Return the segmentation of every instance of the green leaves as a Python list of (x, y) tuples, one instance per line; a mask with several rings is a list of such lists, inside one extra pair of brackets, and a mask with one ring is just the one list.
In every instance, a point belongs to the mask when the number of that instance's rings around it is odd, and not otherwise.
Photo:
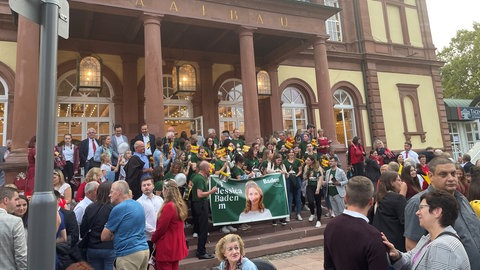
[(465, 30), (459, 30), (454, 38), (450, 42), (449, 47), (444, 48), (438, 55), (439, 60), (444, 61), (445, 65), (440, 69), (442, 86), (444, 90), (444, 98), (472, 99), (480, 95), (480, 23), (473, 23), (473, 31)]

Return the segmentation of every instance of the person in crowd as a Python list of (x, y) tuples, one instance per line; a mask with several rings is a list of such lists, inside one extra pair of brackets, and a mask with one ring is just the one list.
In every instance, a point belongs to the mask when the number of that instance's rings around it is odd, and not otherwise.
[(117, 165), (119, 168), (119, 173), (118, 180), (125, 180), (126, 178), (126, 176), (125, 167), (132, 156), (132, 152), (131, 150), (128, 150), (123, 153), (124, 154), (119, 156), (119, 161)]
[(372, 224), (380, 231), (384, 233), (389, 240), (394, 244), (396, 248), (403, 252), (407, 251), (405, 250), (404, 226), (404, 211), (406, 204), (406, 198), (398, 193), (402, 190), (402, 185), (406, 185), (401, 180), (397, 172), (390, 171), (386, 171), (380, 175), (379, 186), (377, 190), (376, 199), (375, 212)]
[(156, 222), (156, 229), (152, 236), (152, 241), (155, 245), (157, 252), (155, 252), (155, 269), (162, 269), (176, 270), (178, 269), (179, 261), (185, 258), (188, 254), (188, 249), (185, 243), (186, 241), (184, 231), (184, 222), (187, 218), (188, 212), (186, 205), (179, 191), (178, 186), (174, 180), (167, 180), (163, 186), (164, 203), (159, 213)]
[(98, 166), (93, 159), (95, 155), (97, 149), (99, 148), (100, 144), (98, 140), (96, 138), (96, 130), (93, 128), (89, 128), (87, 131), (87, 138), (81, 141), (80, 146), (79, 154), (80, 156), (80, 166), (84, 168), (84, 172), (88, 172), (92, 167), (99, 167), (100, 165), (98, 162)]
[(111, 136), (107, 135), (105, 136), (101, 136), (100, 139), (100, 147), (97, 148), (94, 157), (94, 161), (102, 163), (101, 159), (101, 155), (105, 153), (109, 156), (112, 165), (116, 165), (118, 162), (118, 154), (117, 152), (113, 150), (113, 148), (111, 144)]
[(365, 176), (371, 180), (373, 184), (375, 189), (376, 189), (377, 183), (380, 176), (380, 166), (381, 162), (380, 162), (378, 153), (374, 150), (371, 150), (369, 156), (365, 161), (366, 166), (365, 167)]
[(125, 167), (126, 179), (132, 192), (134, 200), (138, 199), (142, 194), (141, 187), (141, 178), (151, 173), (154, 170), (150, 166), (149, 158), (145, 154), (145, 145), (143, 141), (139, 140), (134, 143), (135, 152), (134, 153)]
[(476, 166), (473, 166), (471, 170), (471, 181), (468, 192), (467, 197), (467, 198), (470, 203), (470, 204), (479, 218), (480, 218), (480, 167)]
[(24, 195), (19, 195), (19, 198), (17, 202), (16, 208), (13, 214), (21, 218), (23, 223), (25, 234), (26, 239), (28, 239), (28, 218), (29, 202), (28, 198)]
[[(289, 211), (292, 211), (293, 203), (295, 201), (296, 216), (299, 221), (303, 220), (301, 215), (302, 203), (301, 199), (302, 195), (301, 187), (302, 183), (302, 175), (303, 171), (302, 164), (300, 160), (296, 158), (295, 154), (294, 149), (289, 149), (287, 153), (287, 158), (283, 162), (284, 165), (288, 173), (287, 184), (287, 190)], [(288, 222), (291, 220), (289, 215), (286, 220)]]
[(266, 208), (263, 202), (264, 197), (263, 192), (259, 186), (253, 181), (248, 181), (245, 186), (246, 206), (242, 213), (240, 214), (239, 219), (240, 222), (247, 222), (259, 220), (271, 219), (272, 215), (269, 209)]
[(365, 171), (364, 158), (366, 154), (363, 145), (362, 146), (360, 137), (356, 136), (352, 139), (352, 141), (348, 149), (347, 161), (348, 161), (349, 168), (353, 169), (353, 176), (359, 176), (357, 175), (363, 176), (365, 175)]
[(64, 134), (64, 141), (63, 145), (57, 146), (55, 150), (59, 152), (60, 155), (64, 157), (66, 161), (65, 165), (62, 170), (67, 183), (72, 183), (74, 175), (77, 175), (79, 172), (80, 164), (79, 147), (72, 143), (72, 134)]
[(71, 186), (67, 183), (66, 183), (62, 172), (58, 169), (54, 169), (53, 174), (53, 183), (54, 189), (58, 191), (63, 199), (65, 200), (65, 207), (63, 208), (70, 209), (70, 205), (72, 201), (72, 190)]
[(162, 196), (163, 187), (164, 173), (164, 168), (160, 166), (156, 166), (158, 167), (155, 167), (152, 173), (152, 177), (154, 182), (154, 191), (155, 195), (160, 196)]
[(404, 160), (409, 159), (407, 158), (411, 158), (417, 163), (419, 163), (418, 154), (414, 151), (412, 149), (412, 143), (408, 141), (404, 143), (404, 152), (403, 150), (400, 154), (403, 156)]
[(273, 168), (274, 160), (275, 153), (270, 149), (265, 149), (263, 152), (263, 156), (262, 161), (259, 166), (260, 170), (262, 173), (264, 175), (271, 172), (267, 171), (267, 168)]
[(85, 185), (85, 196), (83, 200), (76, 205), (73, 211), (74, 211), (76, 218), (78, 224), (80, 225), (82, 222), (83, 217), (85, 212), (85, 210), (89, 205), (95, 201), (96, 201), (97, 194), (97, 190), (99, 185), (99, 183), (95, 181), (91, 181)]
[(405, 183), (407, 187), (406, 198), (408, 200), (416, 194), (422, 191), (422, 187), (419, 182), (417, 177), (417, 173), (416, 166), (414, 165), (408, 165), (404, 167), (403, 168), (401, 175), (401, 180)]
[(323, 155), (328, 153), (328, 149), (329, 149), (332, 142), (332, 141), (327, 138), (324, 134), (324, 130), (320, 128), (319, 130), (318, 128), (318, 137), (317, 135), (318, 146), (317, 151), (318, 155)]
[(111, 147), (114, 153), (118, 156), (120, 155), (118, 151), (118, 146), (122, 143), (129, 143), (127, 136), (123, 135), (123, 130), (122, 125), (118, 124), (115, 124), (114, 127), (114, 133), (110, 136), (111, 138)]
[(244, 154), (245, 158), (244, 168), (246, 173), (248, 174), (255, 171), (259, 169), (260, 162), (259, 155), (258, 157), (259, 152), (258, 147), (259, 149), (259, 144), (255, 142), (254, 142), (245, 155)]
[(196, 256), (200, 259), (211, 259), (215, 257), (207, 252), (205, 246), (208, 234), (208, 212), (209, 214), (208, 196), (216, 192), (218, 187), (213, 187), (212, 189), (208, 190), (207, 180), (210, 173), (210, 164), (206, 161), (200, 161), (198, 168), (198, 173), (194, 175), (192, 182), (193, 184), (191, 194), (192, 192), (192, 215), (194, 222), (194, 232), (198, 232), (198, 238)]
[(379, 139), (375, 141), (375, 146), (376, 146), (374, 150), (377, 151), (379, 161), (381, 165), (386, 164), (387, 164), (392, 161), (396, 161), (395, 156), (395, 154), (389, 149), (385, 147), (383, 142)]
[(243, 168), (244, 166), (245, 158), (243, 155), (237, 154), (234, 159), (235, 163), (235, 165), (231, 170), (231, 178), (239, 180), (245, 180), (254, 176), (254, 174), (255, 173), (251, 172), (247, 174)]
[(305, 160), (305, 166), (303, 170), (303, 177), (304, 181), (307, 181), (306, 193), (308, 202), (308, 206), (311, 214), (308, 219), (311, 223), (315, 218), (315, 211), (317, 220), (315, 225), (316, 229), (321, 227), (321, 217), (322, 213), (321, 198), (321, 189), (323, 182), (323, 173), (318, 161), (316, 160), (314, 156), (308, 155)]
[(328, 196), (332, 206), (332, 211), (331, 217), (337, 216), (344, 212), (345, 206), (344, 198), (346, 193), (345, 188), (348, 182), (347, 176), (343, 170), (337, 167), (337, 161), (338, 161), (336, 157), (330, 157), (329, 163), (330, 169), (327, 170), (325, 174), (325, 181), (324, 183), (327, 187), (327, 192), (326, 196)]
[(421, 201), (421, 196), (425, 193), (435, 190), (444, 190), (455, 196), (459, 206), (460, 211), (458, 217), (455, 222), (453, 227), (460, 237), (470, 260), (471, 269), (480, 269), (480, 242), (480, 220), (475, 213), (466, 198), (457, 191), (456, 169), (453, 161), (443, 157), (436, 157), (429, 164), (431, 184), (428, 189), (417, 194), (409, 200), (405, 209), (405, 231), (404, 235), (406, 239), (406, 247), (407, 251), (411, 250), (415, 247), (417, 243), (425, 233), (425, 229), (420, 226), (419, 221), (419, 217), (415, 214), (419, 208)]
[(153, 154), (154, 166), (154, 168), (161, 166), (166, 170), (168, 169), (168, 164), (169, 164), (167, 156), (163, 153), (163, 140), (159, 137), (155, 139), (156, 147), (156, 148)]
[[(450, 269), (467, 270), (471, 269), (468, 255), (459, 237), (453, 227), (454, 223), (458, 216), (458, 204), (454, 196), (450, 193), (444, 190), (435, 190), (430, 192), (424, 193), (420, 196), (421, 201), (416, 212), (419, 220), (419, 225), (429, 233), (421, 237), (417, 244), (413, 249), (406, 253), (397, 250), (393, 244), (389, 242), (385, 235), (382, 236), (383, 240), (389, 251), (389, 256), (395, 269), (429, 269)], [(473, 259), (478, 261), (478, 257)]]
[(463, 164), (463, 168), (465, 172), (466, 173), (470, 173), (471, 168), (474, 166), (472, 162), (471, 161), (471, 156), (468, 154), (464, 154), (462, 157)]
[(0, 187), (0, 240), (2, 244), (0, 246), (0, 269), (12, 269), (27, 270), (27, 245), (24, 230), (24, 226), (21, 218), (12, 214), (15, 212), (19, 199), (19, 195), (17, 190), (9, 187)]
[(115, 268), (118, 270), (142, 270), (147, 269), (149, 251), (145, 236), (145, 214), (140, 203), (131, 199), (129, 192), (129, 186), (126, 181), (120, 180), (113, 183), (110, 192), (110, 200), (114, 207), (110, 213), (108, 220), (101, 234), (101, 241), (113, 241), (116, 258)]
[(236, 148), (240, 148), (241, 149), (245, 144), (244, 140), (240, 138), (240, 130), (237, 128), (236, 127), (233, 131), (231, 140)]
[(399, 154), (396, 159), (396, 163), (398, 163), (399, 167), (398, 174), (401, 174), (403, 170), (404, 162), (405, 159), (404, 158), (402, 154)]
[(307, 143), (306, 145), (306, 149), (304, 153), (303, 154), (302, 158), (304, 161), (306, 157), (309, 156), (313, 156), (315, 160), (318, 160), (319, 158), (318, 154), (315, 151), (314, 147), (312, 143)]
[(101, 234), (112, 210), (114, 205), (110, 203), (109, 195), (112, 184), (111, 182), (104, 182), (99, 185), (97, 192), (97, 200), (88, 206), (85, 210), (84, 216), (80, 225), (80, 234), (82, 239), (88, 238), (86, 249), (86, 258), (88, 263), (96, 270), (113, 270), (113, 262), (115, 258), (115, 253), (113, 247), (113, 241), (101, 241)]
[(206, 151), (208, 157), (214, 157), (215, 149), (216, 151), (216, 146), (213, 138), (207, 138), (204, 143), (203, 145)]
[(90, 182), (94, 181), (100, 183), (102, 175), (102, 173), (101, 169), (97, 167), (92, 167), (87, 173), (85, 177), (84, 182), (81, 183), (75, 195), (75, 201), (78, 203), (82, 201), (85, 196), (85, 186)]
[(220, 262), (219, 269), (222, 270), (238, 269), (239, 270), (257, 270), (256, 265), (245, 256), (245, 250), (244, 243), (240, 236), (236, 234), (228, 234), (223, 237), (218, 241), (216, 245), (215, 252), (217, 257)]
[[(65, 230), (65, 237), (64, 241), (69, 245), (71, 249), (75, 249), (75, 246), (79, 240), (79, 225), (77, 222), (75, 213), (71, 210), (67, 209), (61, 206), (65, 203), (65, 201), (58, 190), (54, 190), (55, 197), (57, 198), (58, 210), (62, 221), (62, 225)], [(63, 240), (63, 237), (58, 238)]]
[(456, 164), (456, 175), (458, 183), (458, 185), (457, 189), (462, 195), (467, 196), (468, 194), (469, 184), (467, 179), (465, 175), (464, 167), (460, 167), (462, 166), (458, 164)]
[(100, 160), (101, 164), (100, 168), (102, 172), (101, 182), (109, 181), (113, 182), (115, 179), (115, 175), (118, 170), (118, 166), (113, 165), (110, 156), (106, 153), (102, 153), (100, 156)]
[(156, 195), (153, 193), (154, 187), (153, 178), (150, 174), (141, 179), (141, 183), (142, 195), (137, 201), (142, 205), (145, 215), (145, 221), (146, 219), (145, 228), (145, 233), (150, 252), (150, 256), (153, 251), (153, 246), (152, 235), (155, 231), (157, 218), (159, 212), (164, 202), (164, 201), (161, 197)]
[[(350, 270), (379, 269), (387, 269), (388, 263), (386, 253), (386, 248), (382, 241), (381, 234), (376, 228), (368, 224), (367, 214), (374, 202), (373, 194), (374, 190), (372, 182), (368, 178), (361, 176), (356, 176), (351, 178), (346, 186), (346, 192), (345, 199), (348, 209), (327, 224), (324, 234), (325, 239), (324, 254), (324, 269), (346, 269)], [(351, 244), (353, 240), (356, 244)]]
[[(0, 164), (5, 162), (9, 155), (11, 151), (11, 146), (12, 142), (11, 139), (7, 139), (6, 141), (6, 145), (2, 146), (0, 146)], [(4, 186), (5, 184), (5, 172), (4, 170), (0, 168), (0, 186)]]
[(34, 190), (35, 176), (35, 172), (36, 150), (36, 136), (33, 136), (30, 140), (28, 146), (28, 153), (27, 157), (28, 161), (28, 168), (26, 176), (25, 186), (24, 187), (18, 186), (19, 189), (23, 189), (24, 193), (27, 197), (32, 196)]
[(148, 126), (147, 124), (143, 124), (141, 127), (141, 133), (136, 135), (132, 141), (131, 150), (136, 153), (135, 143), (138, 141), (142, 141), (144, 146), (144, 153), (147, 158), (148, 161), (152, 155), (155, 149), (156, 144), (155, 141), (155, 135), (149, 133)]

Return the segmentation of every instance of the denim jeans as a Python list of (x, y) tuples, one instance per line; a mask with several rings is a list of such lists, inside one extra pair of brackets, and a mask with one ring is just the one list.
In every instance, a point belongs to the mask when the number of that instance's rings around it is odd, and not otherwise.
[(96, 270), (112, 270), (113, 268), (113, 262), (116, 257), (113, 249), (94, 249), (88, 248), (87, 251), (87, 262)]
[(301, 189), (301, 183), (302, 181), (300, 177), (296, 177), (298, 178), (296, 179), (298, 183), (297, 187), (299, 187), (295, 190), (292, 188), (290, 184), (287, 184), (287, 191), (288, 199), (289, 213), (291, 212), (292, 208), (293, 201), (295, 198), (295, 205), (296, 213), (297, 215), (301, 213), (302, 204), (301, 199), (302, 194)]

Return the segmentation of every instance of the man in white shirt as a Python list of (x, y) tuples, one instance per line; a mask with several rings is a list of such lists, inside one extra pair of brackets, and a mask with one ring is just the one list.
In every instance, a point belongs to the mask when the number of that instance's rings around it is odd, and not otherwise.
[(158, 214), (163, 204), (163, 199), (153, 193), (154, 185), (153, 178), (149, 175), (142, 178), (141, 188), (143, 195), (139, 198), (137, 200), (142, 206), (145, 212), (146, 223), (145, 225), (147, 242), (150, 250), (150, 256), (153, 250), (153, 244), (151, 238), (156, 229), (156, 223)]
[(155, 135), (149, 133), (148, 126), (147, 124), (143, 124), (141, 127), (141, 133), (137, 135), (131, 143), (131, 151), (135, 151), (134, 147), (134, 143), (137, 141), (143, 141), (145, 148), (144, 154), (149, 158), (151, 157), (156, 147), (155, 140)]
[(83, 200), (75, 206), (74, 211), (78, 225), (79, 227), (82, 222), (83, 216), (87, 207), (96, 200), (97, 188), (98, 190), (99, 183), (95, 181), (91, 181), (85, 185), (85, 196)]
[(405, 150), (401, 152), (401, 154), (404, 158), (405, 161), (408, 158), (413, 159), (416, 163), (417, 165), (419, 162), (418, 155), (415, 151), (411, 150), (412, 146), (411, 142), (408, 142), (408, 141), (404, 143), (404, 148)]

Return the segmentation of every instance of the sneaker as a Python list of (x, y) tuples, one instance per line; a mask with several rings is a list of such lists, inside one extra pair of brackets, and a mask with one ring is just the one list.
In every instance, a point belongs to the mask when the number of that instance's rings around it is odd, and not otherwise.
[(316, 228), (320, 228), (321, 226), (321, 222), (319, 221), (317, 221), (315, 227)]
[(310, 215), (308, 219), (309, 222), (312, 222), (314, 220), (315, 216), (316, 215)]
[(287, 216), (285, 219), (286, 222), (290, 222), (290, 216)]
[(288, 225), (287, 224), (287, 220), (286, 219), (282, 219), (281, 221), (281, 225), (284, 226)]
[(227, 233), (225, 234), (230, 233), (230, 230), (226, 227), (228, 226), (224, 226), (221, 228), (221, 232), (223, 233)]
[(227, 229), (231, 232), (237, 232), (237, 229), (234, 227), (230, 225), (226, 227), (228, 228)]
[(297, 220), (302, 221), (303, 219), (299, 213), (297, 216)]
[(278, 225), (276, 220), (273, 220), (272, 222), (272, 226), (277, 226)]
[(198, 238), (198, 233), (193, 233), (192, 237), (193, 235), (193, 238)]
[(310, 209), (306, 204), (303, 206), (303, 210), (308, 211), (310, 211)]
[(240, 230), (244, 231), (248, 230), (251, 226), (250, 226), (247, 224), (241, 224), (239, 227)]

